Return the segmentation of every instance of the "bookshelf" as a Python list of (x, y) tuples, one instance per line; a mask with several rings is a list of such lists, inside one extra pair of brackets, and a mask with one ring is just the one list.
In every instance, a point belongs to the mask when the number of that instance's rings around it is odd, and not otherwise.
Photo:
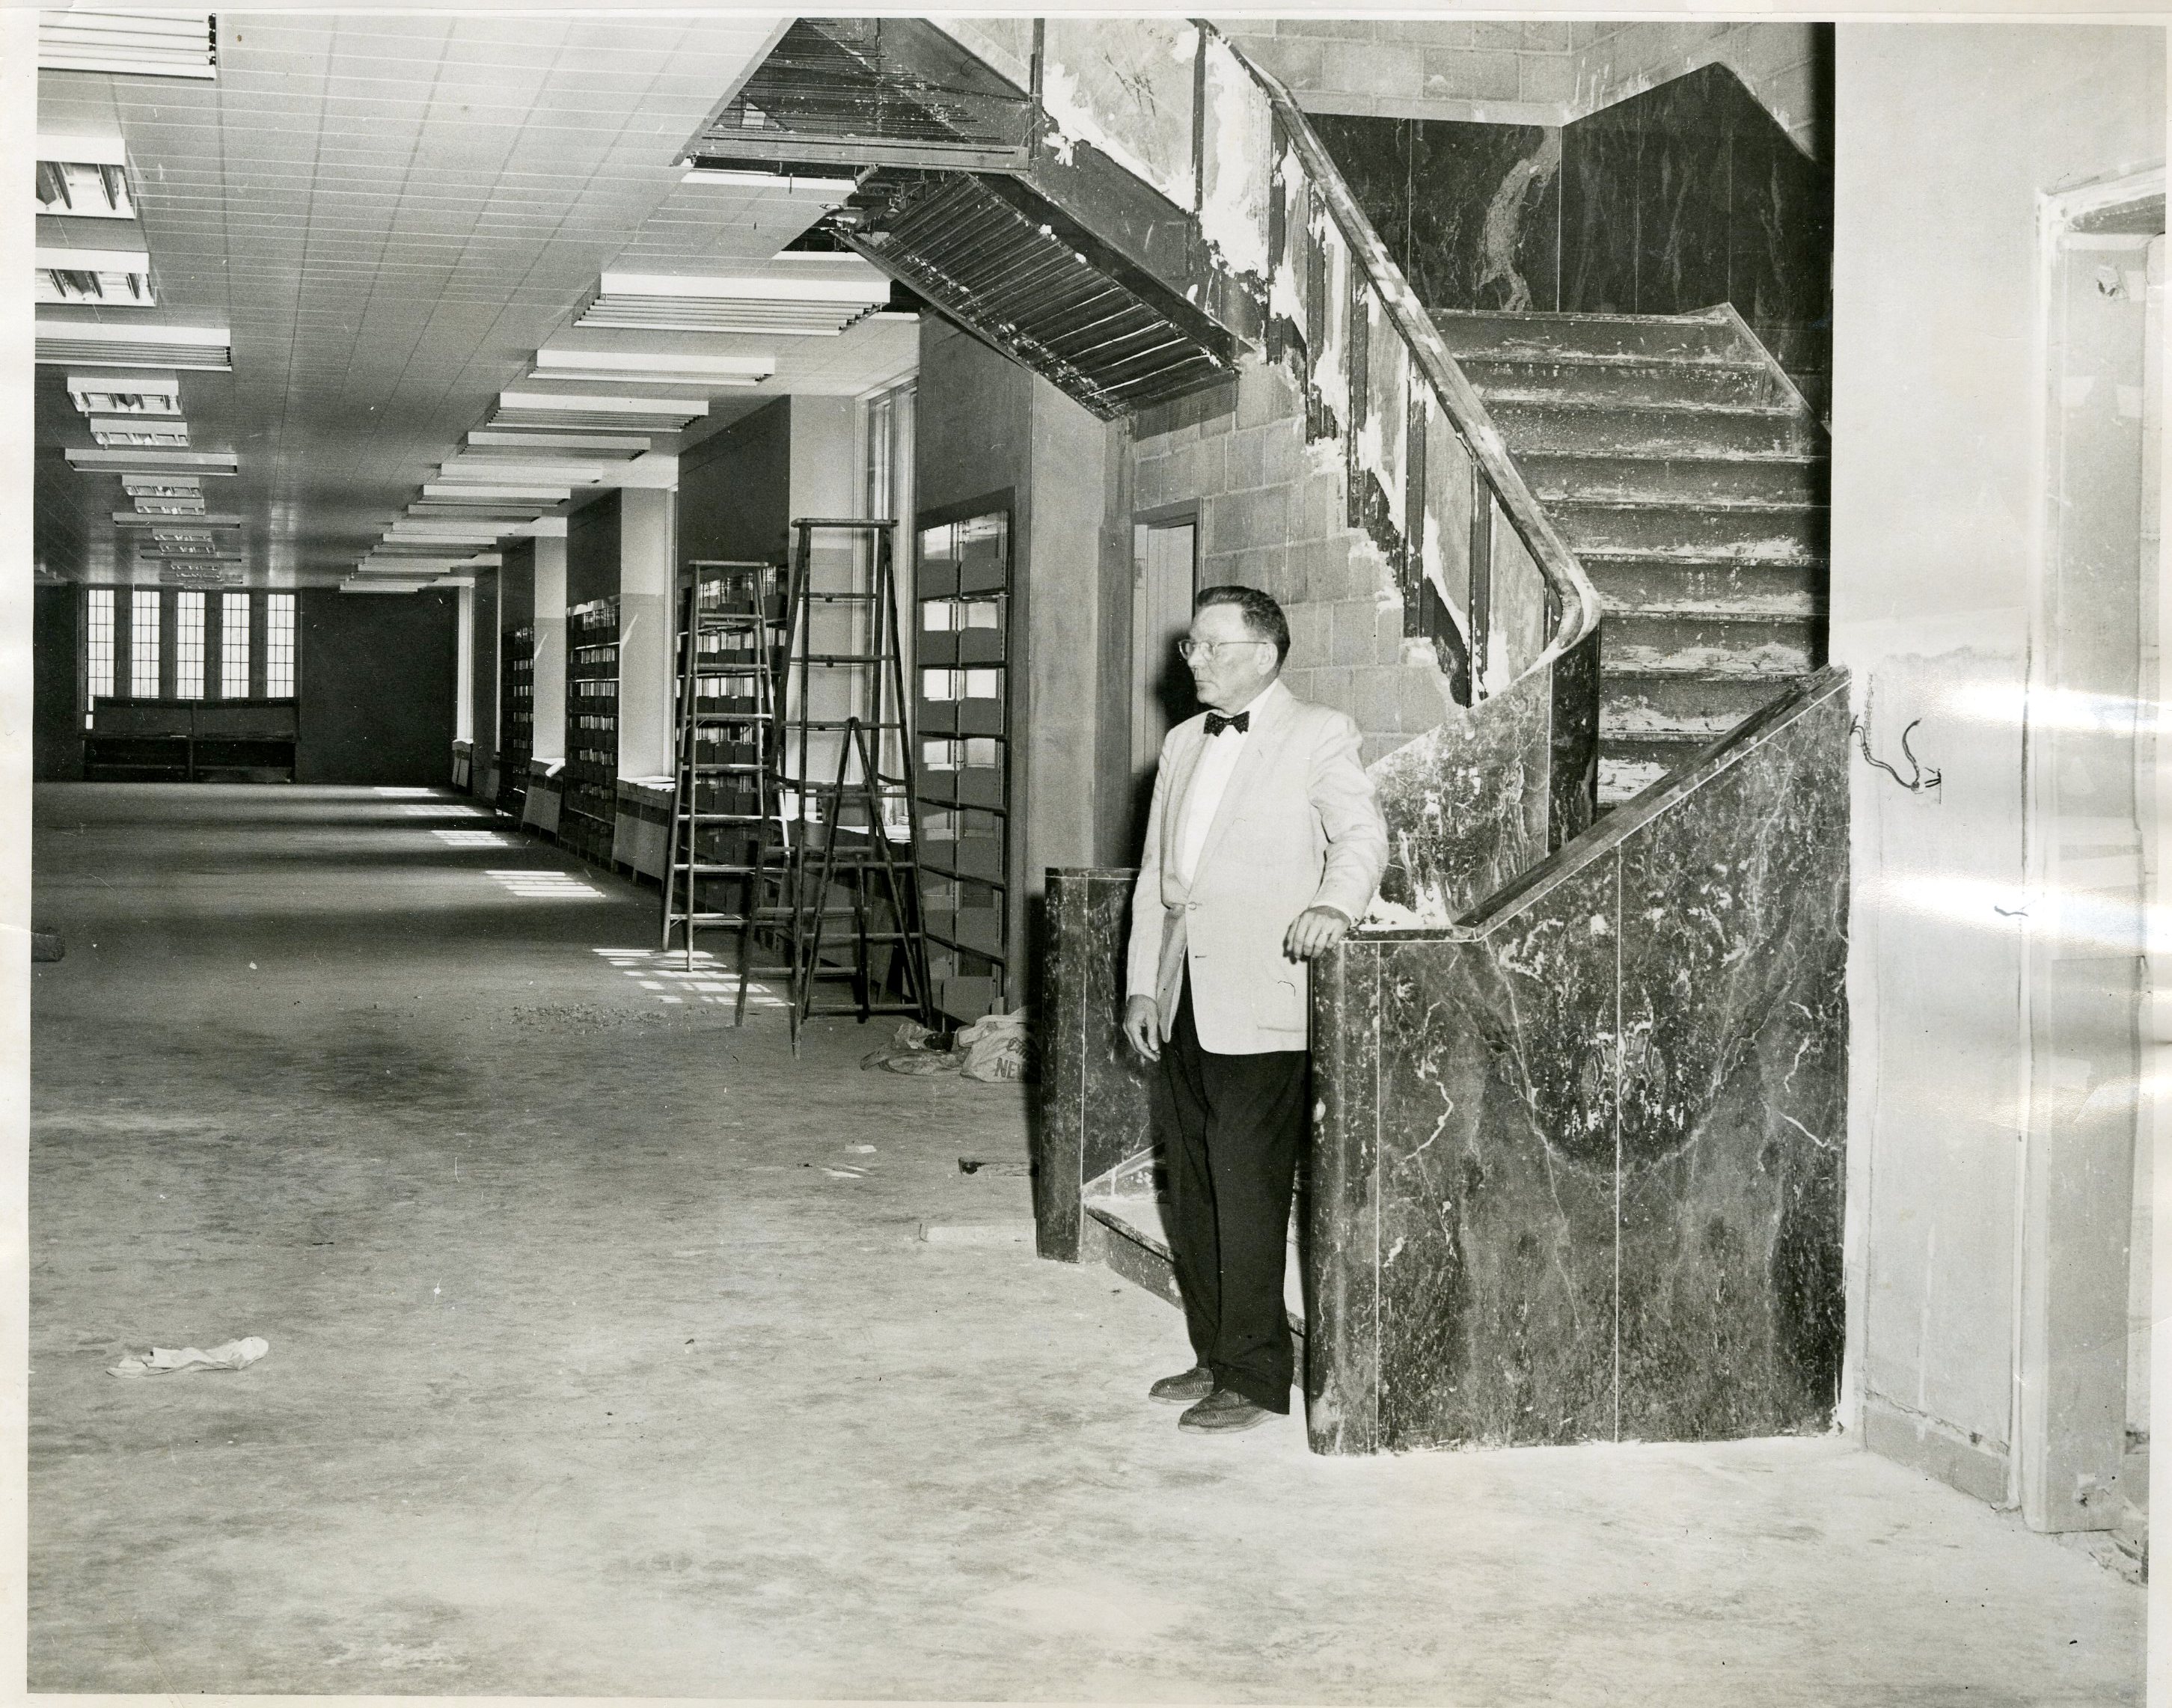
[(1013, 920), (1009, 671), (1010, 533), (1008, 511), (991, 511), (920, 528), (916, 537), (914, 715), (923, 918), (937, 1006), (956, 1021), (969, 1021), (1016, 1006), (1019, 992)]
[(612, 861), (616, 824), (618, 752), (619, 600), (611, 596), (587, 602), (567, 610), (567, 760), (562, 786), (559, 841), (589, 861), (607, 867)]
[(533, 750), (535, 632), (532, 626), (522, 626), (505, 633), (502, 639), (501, 704), (497, 799), (502, 808), (518, 819), (524, 812), (528, 773)]

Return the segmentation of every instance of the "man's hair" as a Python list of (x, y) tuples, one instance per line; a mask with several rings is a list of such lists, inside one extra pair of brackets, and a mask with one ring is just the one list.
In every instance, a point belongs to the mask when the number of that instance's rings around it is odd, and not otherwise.
[(1285, 615), (1277, 602), (1265, 592), (1248, 586), (1227, 584), (1204, 588), (1195, 599), (1195, 613), (1216, 605), (1233, 605), (1239, 610), (1254, 638), (1276, 645), (1277, 669), (1286, 658), (1290, 647), (1290, 632)]

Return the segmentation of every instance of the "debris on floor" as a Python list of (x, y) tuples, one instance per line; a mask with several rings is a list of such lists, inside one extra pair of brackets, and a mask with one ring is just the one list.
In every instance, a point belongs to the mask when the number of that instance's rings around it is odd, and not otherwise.
[(957, 1033), (954, 1052), (963, 1051), (962, 1073), (966, 1077), (986, 1082), (1014, 1081), (1026, 1077), (1028, 1034), (1025, 1008), (1021, 1007), (1007, 1014), (988, 1016)]
[(1030, 1164), (1025, 1161), (987, 1159), (961, 1156), (957, 1159), (958, 1172), (970, 1175), (984, 1172), (992, 1174), (1025, 1175), (1030, 1173)]
[(250, 1336), (228, 1341), (206, 1351), (191, 1346), (180, 1349), (153, 1348), (148, 1357), (130, 1354), (107, 1371), (115, 1377), (131, 1378), (164, 1375), (199, 1369), (233, 1372), (247, 1368), (269, 1353), (268, 1343), (261, 1337)]
[(957, 1072), (968, 1078), (992, 1083), (1024, 1078), (1028, 1066), (1026, 1009), (1022, 1007), (1008, 1014), (991, 1015), (953, 1034), (937, 1033), (909, 1019), (901, 1023), (893, 1039), (862, 1057), (862, 1069), (878, 1067), (901, 1074), (927, 1075)]

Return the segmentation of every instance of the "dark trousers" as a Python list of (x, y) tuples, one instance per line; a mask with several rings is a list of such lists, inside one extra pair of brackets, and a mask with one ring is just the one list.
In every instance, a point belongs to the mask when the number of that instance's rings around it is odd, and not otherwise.
[(1275, 1412), (1287, 1413), (1293, 1377), (1292, 1347), (1283, 1297), (1287, 1237), (1296, 1164), (1307, 1125), (1309, 1055), (1305, 1050), (1229, 1055), (1205, 1051), (1198, 1043), (1187, 977), (1152, 1093), (1153, 1129), (1165, 1155), (1169, 1187), (1166, 1228), (1196, 1359), (1225, 1387)]

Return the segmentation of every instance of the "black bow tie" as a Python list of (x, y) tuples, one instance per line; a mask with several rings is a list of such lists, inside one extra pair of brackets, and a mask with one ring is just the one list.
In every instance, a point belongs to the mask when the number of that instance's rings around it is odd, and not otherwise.
[(1231, 729), (1240, 734), (1248, 733), (1250, 713), (1246, 711), (1226, 717), (1216, 712), (1209, 712), (1207, 715), (1205, 723), (1206, 734), (1210, 737), (1217, 736), (1225, 729)]

